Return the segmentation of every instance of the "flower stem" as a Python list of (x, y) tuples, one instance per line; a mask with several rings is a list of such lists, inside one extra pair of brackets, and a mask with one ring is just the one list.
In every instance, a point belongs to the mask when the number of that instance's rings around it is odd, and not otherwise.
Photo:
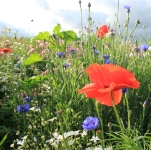
[(128, 128), (130, 131), (130, 113), (128, 100), (127, 95), (126, 93), (126, 97), (125, 95), (126, 99), (127, 110), (128, 116)]
[(99, 102), (96, 101), (96, 109), (98, 117), (100, 121), (101, 125), (102, 129), (101, 127), (102, 135), (102, 140), (101, 141), (103, 150), (104, 150), (105, 145), (104, 138), (104, 133), (103, 126), (102, 113), (102, 107)]
[(113, 108), (118, 122), (122, 133), (124, 133), (123, 127), (121, 121), (121, 119), (120, 118), (117, 110), (114, 102), (113, 93), (111, 91), (112, 102)]

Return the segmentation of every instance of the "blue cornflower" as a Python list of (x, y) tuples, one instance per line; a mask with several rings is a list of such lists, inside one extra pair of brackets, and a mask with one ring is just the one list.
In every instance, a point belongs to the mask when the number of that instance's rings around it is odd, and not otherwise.
[(69, 67), (70, 65), (70, 63), (66, 63), (62, 66), (65, 68)]
[(110, 62), (110, 59), (107, 59), (105, 62), (105, 64), (110, 64), (111, 60)]
[(109, 55), (105, 54), (103, 56), (104, 59), (109, 59), (111, 57)]
[(96, 129), (99, 125), (99, 119), (96, 117), (92, 117), (90, 116), (86, 118), (83, 122), (82, 126), (84, 130), (92, 130)]
[(123, 88), (122, 91), (123, 95), (124, 94), (128, 92), (128, 89), (127, 88)]
[(57, 56), (61, 58), (62, 56), (63, 58), (64, 53), (62, 52), (57, 52)]
[(94, 46), (92, 46), (92, 49), (95, 50), (97, 48)]
[(99, 54), (100, 52), (100, 50), (94, 50), (94, 54)]
[(143, 44), (138, 48), (141, 50), (147, 51), (149, 47), (149, 45), (147, 44)]
[(25, 97), (24, 99), (26, 102), (30, 102), (33, 98), (32, 96), (27, 97), (29, 96)]
[(22, 105), (18, 105), (16, 109), (17, 109), (17, 111), (21, 113), (24, 112), (28, 111), (30, 107), (30, 105), (28, 104), (24, 104)]
[(125, 5), (124, 7), (129, 13), (130, 11), (130, 5)]

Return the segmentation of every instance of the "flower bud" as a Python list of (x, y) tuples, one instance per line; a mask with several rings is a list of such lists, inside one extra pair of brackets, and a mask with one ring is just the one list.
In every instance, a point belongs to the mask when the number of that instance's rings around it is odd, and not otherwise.
[(138, 18), (135, 22), (136, 24), (140, 24), (141, 23)]
[(88, 3), (88, 7), (91, 7), (91, 3)]

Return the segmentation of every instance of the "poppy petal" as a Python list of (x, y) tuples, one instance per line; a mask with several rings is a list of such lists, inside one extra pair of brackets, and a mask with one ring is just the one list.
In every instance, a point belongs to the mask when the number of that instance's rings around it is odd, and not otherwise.
[(89, 76), (90, 81), (97, 83), (103, 86), (101, 87), (104, 87), (104, 85), (108, 85), (107, 75), (109, 74), (109, 70), (107, 68), (103, 67), (103, 66), (102, 64), (102, 68), (99, 64), (95, 63), (91, 65), (86, 69), (86, 71)]
[(78, 90), (78, 93), (85, 93), (86, 97), (89, 98), (95, 98), (95, 97), (100, 95), (100, 91), (99, 93), (98, 91), (101, 87), (98, 85), (94, 83), (90, 83), (92, 84), (86, 84), (82, 89)]
[(100, 27), (97, 31), (97, 36), (99, 37), (103, 37), (107, 32), (108, 34), (108, 26), (106, 25), (104, 25)]
[[(108, 106), (113, 106), (112, 101), (111, 92), (106, 92), (108, 93), (104, 93), (99, 96), (101, 97), (96, 97), (96, 99), (100, 104)], [(121, 90), (113, 91), (112, 90), (112, 94), (114, 102), (115, 105), (119, 104), (122, 98), (122, 90), (120, 89)]]

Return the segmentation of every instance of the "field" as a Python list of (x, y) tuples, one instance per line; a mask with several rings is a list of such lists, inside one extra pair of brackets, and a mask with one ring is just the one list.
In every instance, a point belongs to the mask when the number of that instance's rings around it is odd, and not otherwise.
[[(136, 40), (133, 34), (140, 23), (137, 19), (133, 29), (129, 30), (130, 7), (125, 5), (123, 9), (127, 12), (125, 28), (121, 29), (118, 18), (115, 18), (115, 24), (112, 26), (104, 24), (94, 30), (92, 20), (89, 13), (88, 20), (88, 27), (84, 27), (81, 20), (81, 28), (80, 36), (79, 38), (73, 30), (62, 31), (59, 23), (52, 29), (53, 33), (45, 32), (41, 32), (32, 38), (28, 37), (19, 38), (11, 33), (11, 29), (4, 27), (0, 37), (0, 150), (18, 149), (19, 150), (98, 150), (151, 150), (151, 102), (151, 71), (150, 67), (151, 61), (151, 37), (142, 37)], [(92, 6), (89, 3), (88, 8)]]

